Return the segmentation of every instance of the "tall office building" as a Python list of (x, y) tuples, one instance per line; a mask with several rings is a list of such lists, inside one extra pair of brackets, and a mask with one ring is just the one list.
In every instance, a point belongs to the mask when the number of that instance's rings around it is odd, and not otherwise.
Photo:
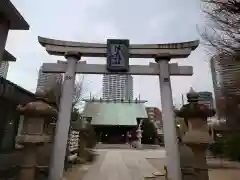
[(103, 93), (103, 99), (116, 100), (132, 100), (133, 98), (133, 77), (130, 75), (103, 75), (103, 85), (102, 89)]
[(9, 67), (9, 62), (7, 61), (4, 61), (0, 62), (0, 76), (4, 78), (8, 77), (7, 76), (8, 71)]
[(43, 73), (42, 70), (42, 66), (39, 71), (39, 73), (37, 85), (37, 90), (42, 90), (49, 89), (53, 87), (58, 83), (62, 83), (62, 74), (58, 73)]
[(234, 61), (231, 57), (224, 55), (217, 55), (212, 58), (210, 64), (211, 68), (212, 76), (214, 91), (216, 99), (221, 98), (222, 95), (223, 97), (223, 91), (228, 92), (226, 93), (240, 94), (240, 89), (239, 89), (237, 84), (236, 84), (239, 78), (236, 77), (239, 75), (240, 69), (240, 62), (236, 61)]
[(223, 115), (221, 111), (222, 107), (221, 101), (227, 98), (226, 94), (240, 95), (239, 81), (240, 63), (239, 61), (235, 61), (232, 57), (225, 55), (221, 54), (216, 56), (214, 56), (211, 60), (211, 64), (210, 62), (211, 67), (212, 77), (215, 96), (215, 100), (217, 113), (218, 118), (226, 118), (228, 124), (230, 124), (234, 126), (238, 126), (239, 122), (234, 118), (228, 115), (227, 116)]

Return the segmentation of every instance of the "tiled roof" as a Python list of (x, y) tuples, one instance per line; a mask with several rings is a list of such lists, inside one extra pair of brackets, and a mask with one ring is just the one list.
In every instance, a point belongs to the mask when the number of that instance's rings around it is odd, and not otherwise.
[(144, 104), (142, 103), (138, 103), (118, 102), (93, 102), (89, 101), (91, 102), (86, 102), (86, 104), (83, 112), (83, 116), (90, 117), (92, 117), (91, 125), (117, 125), (132, 126), (136, 126), (137, 124), (137, 118), (148, 118), (145, 108)]

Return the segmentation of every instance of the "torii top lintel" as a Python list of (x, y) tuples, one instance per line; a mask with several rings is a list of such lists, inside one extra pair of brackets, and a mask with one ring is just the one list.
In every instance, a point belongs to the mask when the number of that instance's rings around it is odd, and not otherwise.
[[(189, 56), (191, 52), (197, 48), (199, 44), (199, 40), (194, 40), (196, 41), (191, 41), (179, 43), (157, 44), (131, 44), (129, 48), (130, 59), (131, 58), (155, 58), (158, 56), (164, 55), (169, 57), (170, 58), (185, 58)], [(38, 40), (41, 45), (46, 48), (46, 50), (49, 54), (62, 56), (67, 52), (76, 52), (81, 54), (82, 56), (87, 57), (106, 57), (107, 55), (107, 44), (95, 43), (86, 43), (70, 41), (65, 41), (46, 38), (42, 37), (38, 37)]]

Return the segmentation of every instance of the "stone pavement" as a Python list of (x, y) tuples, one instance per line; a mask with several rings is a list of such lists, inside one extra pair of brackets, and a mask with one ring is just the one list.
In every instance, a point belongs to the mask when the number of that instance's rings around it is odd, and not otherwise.
[[(164, 180), (164, 176), (154, 176), (154, 174), (163, 175), (164, 171), (163, 169), (165, 158), (165, 149), (144, 150), (124, 149), (99, 149), (95, 151), (99, 154), (98, 160), (92, 165), (85, 165), (74, 168), (72, 172), (67, 172), (67, 178), (65, 175), (65, 179), (70, 180), (119, 180), (142, 180), (146, 179), (151, 180)], [(240, 168), (230, 168), (230, 162), (221, 162), (221, 164), (224, 164), (224, 168), (214, 168), (209, 170), (209, 174), (210, 180), (238, 180), (240, 176)], [(217, 164), (218, 159), (210, 159), (207, 161), (212, 163), (210, 164)], [(226, 163), (229, 166), (226, 169)], [(236, 163), (231, 164), (236, 166)]]
[(123, 180), (121, 179), (128, 180), (144, 180), (144, 178), (155, 178), (160, 175), (164, 174), (158, 170), (148, 162), (147, 158), (161, 158), (165, 157), (165, 150), (125, 150), (113, 149), (109, 150), (105, 149), (104, 150), (100, 150), (96, 151), (100, 154), (98, 161), (94, 164), (92, 166), (82, 179), (83, 180), (92, 180), (96, 179), (101, 180)]

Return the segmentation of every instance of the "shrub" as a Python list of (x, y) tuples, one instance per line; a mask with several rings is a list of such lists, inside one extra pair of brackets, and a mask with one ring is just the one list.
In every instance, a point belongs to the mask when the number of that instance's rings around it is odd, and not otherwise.
[(142, 126), (142, 131), (143, 129), (142, 136), (142, 143), (145, 144), (155, 144), (155, 140), (157, 137), (157, 132), (155, 127), (153, 123), (147, 119), (143, 121)]
[(234, 133), (232, 134), (227, 136), (225, 144), (225, 154), (230, 158), (233, 160), (235, 160), (240, 161), (240, 133)]
[(214, 140), (216, 141), (210, 145), (209, 149), (214, 156), (223, 155), (225, 152), (225, 142), (224, 138), (220, 137), (218, 137)]

